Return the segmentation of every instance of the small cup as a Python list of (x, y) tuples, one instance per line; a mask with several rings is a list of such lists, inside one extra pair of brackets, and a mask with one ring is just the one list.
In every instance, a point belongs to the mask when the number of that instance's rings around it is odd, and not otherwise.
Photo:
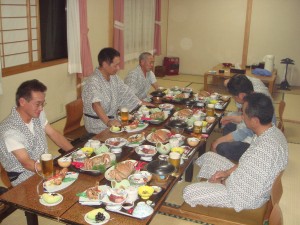
[(200, 134), (202, 130), (202, 121), (195, 121), (194, 123), (193, 132), (197, 134)]
[(176, 138), (171, 138), (169, 141), (171, 147), (178, 147), (179, 145), (179, 140)]
[(100, 147), (101, 143), (99, 140), (92, 140), (90, 143), (90, 147), (95, 148), (93, 149), (98, 149)]
[(159, 160), (164, 161), (168, 161), (169, 160), (169, 156), (167, 155), (159, 155), (158, 158)]
[[(40, 160), (37, 160), (35, 164), (35, 169), (37, 174), (41, 176), (43, 179), (47, 179), (53, 176), (53, 158), (52, 154), (48, 153), (45, 153), (40, 156)], [(41, 173), (37, 170), (37, 166), (36, 168), (37, 163), (40, 163), (41, 165)]]

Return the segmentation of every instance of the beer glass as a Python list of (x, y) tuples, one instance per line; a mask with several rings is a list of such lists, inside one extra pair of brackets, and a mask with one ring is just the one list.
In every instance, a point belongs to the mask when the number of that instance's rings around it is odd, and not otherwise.
[(47, 179), (53, 176), (53, 158), (52, 154), (46, 153), (45, 153), (40, 156), (40, 161), (39, 159), (36, 163), (38, 163), (38, 161), (41, 165), (41, 173), (37, 170), (36, 165), (35, 163), (35, 168), (35, 169), (38, 175), (39, 175), (44, 178), (42, 179)]
[(200, 134), (202, 130), (202, 121), (196, 121), (194, 122), (193, 133), (198, 134)]
[(169, 161), (175, 168), (175, 170), (173, 174), (171, 175), (176, 176), (178, 175), (178, 174), (180, 163), (180, 159), (181, 155), (177, 152), (171, 152), (169, 155)]
[(123, 123), (127, 123), (129, 119), (129, 115), (128, 108), (126, 107), (122, 107), (120, 111), (121, 111), (121, 120)]
[(215, 113), (214, 104), (207, 104), (206, 112), (207, 116), (214, 116)]

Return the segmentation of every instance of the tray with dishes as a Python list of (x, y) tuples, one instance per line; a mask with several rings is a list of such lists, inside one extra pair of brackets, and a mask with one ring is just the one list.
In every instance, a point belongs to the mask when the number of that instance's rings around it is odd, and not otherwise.
[(136, 132), (143, 130), (147, 127), (148, 127), (149, 124), (147, 123), (142, 122), (138, 120), (134, 120), (133, 122), (128, 125), (124, 127), (124, 129), (127, 133), (131, 133)]
[(142, 144), (145, 140), (145, 134), (143, 131), (142, 133), (131, 135), (131, 136), (127, 138), (128, 143), (127, 144), (128, 147), (136, 147)]
[(118, 163), (114, 166), (110, 167), (105, 173), (105, 178), (110, 181), (112, 181), (114, 180), (118, 182), (122, 181), (123, 179), (127, 179), (135, 170), (135, 166), (137, 165), (137, 161), (135, 160), (127, 160)]
[(192, 92), (191, 89), (187, 88), (179, 89), (181, 88), (171, 88), (166, 90), (166, 95), (162, 98), (163, 102), (174, 103), (183, 103), (184, 101), (192, 96)]
[(145, 106), (141, 106), (143, 107), (140, 107), (139, 112), (141, 116), (141, 120), (146, 121), (151, 124), (160, 124), (164, 122), (166, 120), (168, 116), (166, 118), (165, 114), (161, 108), (149, 108)]

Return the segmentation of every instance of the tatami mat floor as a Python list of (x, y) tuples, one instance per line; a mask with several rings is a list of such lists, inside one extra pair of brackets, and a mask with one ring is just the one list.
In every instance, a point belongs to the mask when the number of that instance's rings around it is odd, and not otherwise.
[[(289, 163), (282, 179), (284, 192), (280, 202), (280, 206), (283, 212), (284, 224), (289, 225), (298, 225), (300, 220), (300, 214), (297, 205), (300, 198), (299, 192), (300, 188), (299, 171), (300, 173), (300, 119), (298, 115), (299, 107), (296, 103), (298, 98), (300, 97), (300, 87), (292, 87), (292, 91), (284, 91), (276, 89), (273, 94), (274, 103), (276, 107), (282, 98), (287, 102), (284, 114), (285, 124), (285, 134), (289, 143)], [(160, 86), (167, 87), (180, 86), (178, 87), (188, 86), (196, 90), (203, 89), (203, 76), (191, 75), (181, 75), (177, 76), (168, 76), (158, 79)], [(153, 225), (167, 224), (184, 225), (190, 225), (201, 222), (197, 221), (189, 221), (159, 214), (157, 214), (150, 224)], [(181, 195), (183, 188), (190, 183), (180, 182), (175, 187), (169, 195), (166, 201), (167, 202), (179, 205), (183, 202)], [(4, 220), (1, 224), (6, 225), (12, 225), (16, 224), (21, 225), (26, 225), (26, 219), (23, 211), (18, 210)], [(40, 217), (39, 217), (39, 224), (44, 225), (58, 225), (62, 223)], [(213, 84), (209, 87), (210, 89), (220, 93), (226, 93), (226, 91), (223, 87), (221, 82), (217, 85)], [(52, 124), (56, 129), (62, 132), (65, 122), (65, 118)], [(53, 142), (49, 140), (49, 149), (54, 155), (58, 155), (57, 148)], [(234, 110), (234, 104), (231, 104), (228, 110)], [(194, 174), (197, 174), (198, 168), (194, 168)], [(217, 137), (218, 133), (216, 133), (211, 137), (213, 138)], [(209, 149), (211, 139), (207, 145)], [(197, 181), (195, 176), (193, 182)]]

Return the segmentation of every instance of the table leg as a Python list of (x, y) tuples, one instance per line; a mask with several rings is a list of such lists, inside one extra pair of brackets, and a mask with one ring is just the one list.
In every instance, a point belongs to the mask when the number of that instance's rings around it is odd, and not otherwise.
[(193, 174), (193, 164), (194, 160), (192, 160), (190, 164), (188, 166), (185, 171), (185, 181), (188, 182), (192, 182)]
[(25, 211), (26, 221), (27, 219), (27, 225), (38, 225), (38, 218), (36, 214), (34, 213), (29, 212)]

